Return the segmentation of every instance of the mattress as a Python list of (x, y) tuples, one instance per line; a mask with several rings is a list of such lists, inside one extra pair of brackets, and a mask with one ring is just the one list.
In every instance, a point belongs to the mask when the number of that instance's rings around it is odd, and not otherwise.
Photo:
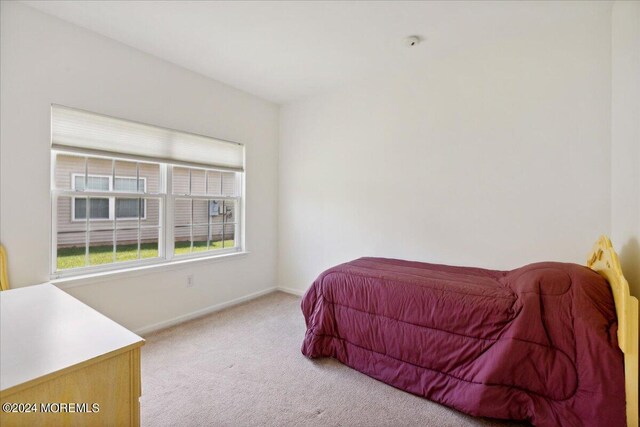
[(473, 415), (527, 421), (539, 426), (625, 426), (624, 372), (623, 356), (617, 344), (615, 307), (609, 286), (601, 276), (585, 267), (574, 264), (548, 262), (531, 264), (511, 271), (499, 271), (467, 267), (457, 267), (379, 258), (363, 258), (328, 269), (320, 275), (303, 297), (302, 310), (308, 327), (301, 351), (310, 358), (332, 357), (355, 369), (390, 385)]

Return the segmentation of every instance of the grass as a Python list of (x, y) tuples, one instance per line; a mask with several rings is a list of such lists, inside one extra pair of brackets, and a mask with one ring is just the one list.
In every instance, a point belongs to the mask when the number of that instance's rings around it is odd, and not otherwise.
[[(187, 254), (190, 253), (190, 246), (191, 246), (189, 241), (182, 241), (178, 242), (175, 242), (175, 247), (174, 254), (177, 255)], [(193, 241), (193, 252), (201, 252), (207, 250), (207, 241)], [(223, 247), (223, 241), (216, 241), (210, 243), (209, 250), (222, 249)], [(235, 244), (234, 240), (224, 240), (224, 248), (229, 248), (234, 246)]]
[[(85, 267), (85, 248), (83, 247), (59, 248), (57, 252), (57, 270)], [(89, 266), (113, 263), (113, 245), (89, 246)], [(129, 244), (116, 246), (116, 262), (130, 261), (138, 259), (137, 244)], [(158, 245), (156, 241), (153, 243), (141, 243), (140, 258), (143, 259), (158, 257)], [(189, 254), (191, 251), (191, 243), (188, 241), (175, 242), (175, 255)], [(207, 250), (207, 242), (196, 241), (193, 245), (193, 252), (201, 252)], [(222, 249), (223, 245), (222, 240), (210, 243), (209, 250)], [(224, 248), (233, 247), (235, 243), (234, 240), (224, 240)]]

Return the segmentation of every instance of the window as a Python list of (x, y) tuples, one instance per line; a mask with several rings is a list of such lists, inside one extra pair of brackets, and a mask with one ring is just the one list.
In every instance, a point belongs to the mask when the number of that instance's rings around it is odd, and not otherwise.
[[(241, 251), (243, 247), (241, 235), (244, 162), (242, 146), (208, 138), (97, 115), (54, 105), (52, 111), (52, 277), (59, 277), (96, 271), (113, 270), (146, 264), (163, 263), (179, 259), (217, 255)], [(104, 146), (96, 147), (110, 137), (115, 141), (128, 140), (128, 144), (120, 146), (125, 152), (106, 151)], [(154, 138), (156, 145), (140, 150), (155, 157), (131, 153), (137, 139), (145, 143)], [(153, 152), (168, 141), (178, 146), (164, 147), (162, 152)], [(212, 142), (222, 144), (219, 153)], [(206, 150), (195, 150), (206, 142)], [(82, 136), (70, 133), (81, 130)], [(229, 150), (227, 146), (241, 147)], [(129, 127), (127, 135), (121, 133)], [(211, 157), (212, 150), (217, 157)]]
[(237, 215), (240, 199), (239, 176), (238, 172), (228, 172), (205, 169), (178, 167), (173, 167), (172, 172), (172, 194), (174, 198), (174, 254), (178, 255), (233, 248), (237, 245), (238, 226)]
[[(89, 216), (91, 221), (98, 220), (112, 220), (114, 217), (119, 220), (124, 219), (137, 219), (139, 215), (138, 208), (141, 208), (140, 217), (145, 220), (146, 199), (140, 204), (137, 199), (109, 198), (100, 198), (96, 197), (91, 199), (90, 203)], [(72, 184), (73, 190), (80, 191), (88, 190), (93, 191), (137, 192), (139, 187), (143, 193), (146, 192), (146, 177), (141, 177), (137, 179), (134, 177), (116, 177), (114, 182), (111, 176), (105, 176), (91, 175), (87, 176), (87, 182), (85, 187), (85, 175), (74, 172)], [(74, 197), (72, 201), (73, 205), (73, 221), (80, 221), (86, 219), (86, 198), (78, 197)], [(135, 185), (138, 180), (138, 186)]]

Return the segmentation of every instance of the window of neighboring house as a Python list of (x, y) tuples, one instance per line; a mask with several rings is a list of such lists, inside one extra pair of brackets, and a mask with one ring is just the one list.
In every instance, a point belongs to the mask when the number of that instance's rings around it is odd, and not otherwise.
[[(96, 197), (90, 199), (89, 215), (90, 221), (99, 220), (112, 220), (114, 217), (119, 220), (128, 219), (138, 219), (139, 213), (142, 220), (146, 219), (145, 215), (146, 199), (140, 203), (137, 199), (107, 198), (109, 197), (102, 198)], [(87, 176), (87, 185), (85, 186), (85, 174), (73, 173), (72, 190), (81, 191), (87, 190), (94, 191), (136, 192), (140, 190), (146, 193), (146, 177), (141, 177), (137, 180), (135, 176), (131, 177), (115, 177), (115, 182), (112, 178), (112, 176), (92, 175)], [(86, 219), (86, 198), (78, 197), (72, 199), (73, 207), (72, 209), (74, 221), (80, 221)], [(139, 186), (135, 186), (138, 180)]]
[(169, 262), (175, 260), (243, 251), (242, 221), (244, 165), (244, 149), (242, 145), (204, 136), (138, 123), (61, 106), (53, 105), (51, 120), (51, 189), (52, 217), (51, 274), (53, 278)]

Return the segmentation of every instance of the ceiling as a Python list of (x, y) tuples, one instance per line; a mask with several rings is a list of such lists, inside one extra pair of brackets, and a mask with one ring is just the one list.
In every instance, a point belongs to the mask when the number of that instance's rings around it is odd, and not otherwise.
[[(168, 61), (274, 102), (285, 103), (319, 93), (371, 76), (391, 75), (404, 69), (427, 69), (430, 61), (442, 55), (481, 43), (535, 31), (542, 31), (589, 14), (610, 13), (610, 2), (571, 2), (387, 1), (154, 1), (22, 1), (30, 6)], [(402, 40), (408, 35), (419, 35), (425, 41), (412, 49), (405, 47)]]

